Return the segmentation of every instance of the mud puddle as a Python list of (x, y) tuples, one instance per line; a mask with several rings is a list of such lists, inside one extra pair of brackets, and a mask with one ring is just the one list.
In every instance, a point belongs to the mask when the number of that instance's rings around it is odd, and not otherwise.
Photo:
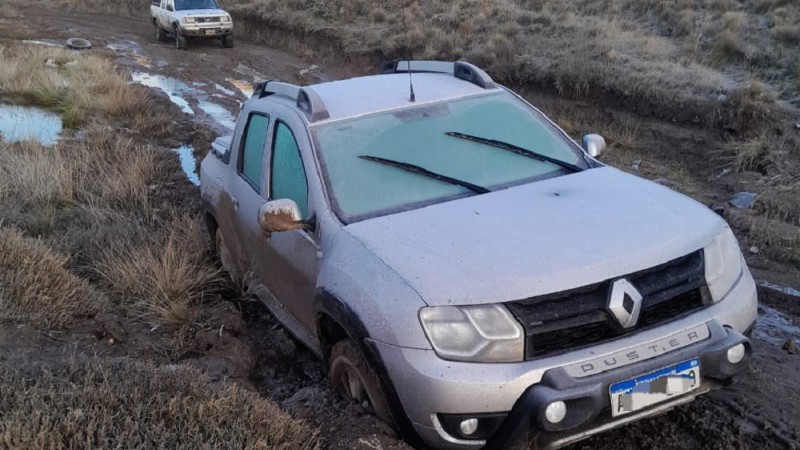
[(42, 39), (40, 40), (23, 40), (21, 43), (31, 45), (37, 45), (53, 47), (65, 47), (64, 43), (49, 39)]
[(183, 171), (191, 183), (197, 186), (201, 185), (200, 184), (199, 176), (196, 172), (196, 163), (193, 146), (189, 145), (183, 145), (172, 150), (179, 156), (181, 167)]
[(800, 327), (796, 324), (787, 316), (781, 312), (775, 309), (765, 305), (758, 305), (759, 314), (754, 331), (755, 337), (776, 346), (781, 346), (789, 339), (794, 340), (795, 345), (800, 345)]
[(34, 139), (46, 146), (55, 144), (62, 129), (62, 122), (59, 116), (53, 112), (34, 107), (8, 104), (0, 104), (0, 136), (7, 141), (16, 141), (28, 139)]
[[(166, 94), (172, 102), (180, 108), (184, 113), (192, 115), (199, 115), (207, 117), (218, 126), (220, 132), (230, 132), (235, 128), (236, 116), (221, 104), (210, 99), (219, 97), (223, 102), (238, 105), (242, 103), (235, 91), (217, 83), (210, 87), (206, 83), (195, 81), (190, 84), (174, 78), (162, 75), (142, 72), (133, 72), (131, 76), (134, 83), (138, 83), (160, 91)], [(207, 92), (203, 89), (212, 89), (218, 92), (213, 93)], [(219, 95), (219, 91), (227, 95)]]

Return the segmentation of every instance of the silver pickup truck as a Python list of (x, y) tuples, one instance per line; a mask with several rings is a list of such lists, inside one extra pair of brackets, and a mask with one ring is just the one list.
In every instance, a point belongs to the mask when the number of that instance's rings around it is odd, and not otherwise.
[(187, 38), (221, 39), (223, 46), (227, 48), (233, 48), (233, 23), (230, 15), (219, 6), (216, 0), (152, 0), (150, 10), (157, 41), (166, 41), (170, 33), (174, 38), (175, 47), (184, 51), (187, 47)]
[(721, 217), (699, 203), (668, 188), (602, 164), (596, 157), (606, 148), (602, 136), (589, 134), (580, 146), (537, 109), (473, 65), (464, 62), (400, 61), (387, 65), (382, 74), (301, 87), (279, 82), (262, 82), (243, 107), (232, 138), (219, 139), (201, 165), (201, 192), (208, 227), (223, 266), (237, 282), (245, 283), (289, 329), (327, 364), (332, 387), (396, 428), (411, 444), (445, 448), (556, 448), (609, 429), (677, 407), (714, 388), (727, 385), (752, 359), (749, 335), (757, 315), (756, 288), (731, 229)]

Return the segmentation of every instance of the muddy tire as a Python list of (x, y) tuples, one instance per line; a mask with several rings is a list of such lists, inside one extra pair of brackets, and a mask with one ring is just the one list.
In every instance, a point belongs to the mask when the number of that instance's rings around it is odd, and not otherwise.
[(384, 422), (393, 427), (393, 423), (385, 397), (380, 387), (380, 383), (377, 375), (368, 363), (355, 343), (349, 339), (345, 339), (336, 343), (332, 348), (329, 360), (329, 378), (331, 386), (336, 392), (347, 400), (357, 403)]
[(166, 31), (159, 27), (157, 23), (155, 21), (154, 24), (156, 40), (160, 42), (162, 41), (166, 41), (167, 39), (167, 35)]
[(232, 35), (222, 36), (222, 44), (224, 48), (233, 48), (234, 46), (234, 42), (233, 37)]
[(174, 29), (175, 39), (175, 48), (181, 50), (186, 50), (187, 48), (187, 40), (185, 36), (183, 36), (179, 29), (177, 27)]
[(217, 228), (215, 235), (215, 246), (214, 248), (222, 266), (232, 281), (237, 286), (241, 286), (241, 279), (235, 266), (232, 256), (223, 236), (221, 229)]

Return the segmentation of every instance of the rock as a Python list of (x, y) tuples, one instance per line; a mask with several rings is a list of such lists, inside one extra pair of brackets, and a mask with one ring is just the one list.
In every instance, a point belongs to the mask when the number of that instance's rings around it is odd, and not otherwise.
[(749, 248), (749, 252), (753, 254), (758, 254), (760, 250), (759, 249), (757, 246), (752, 246)]
[(798, 352), (798, 347), (795, 342), (793, 338), (790, 338), (786, 340), (782, 346), (782, 349), (786, 351), (787, 353), (792, 354), (797, 354)]
[(674, 183), (673, 181), (666, 178), (659, 178), (654, 180), (655, 183), (660, 184), (664, 186), (670, 187), (674, 185)]
[(749, 192), (739, 192), (734, 195), (729, 202), (733, 206), (739, 209), (750, 209), (757, 197), (757, 194)]
[(641, 160), (636, 160), (634, 161), (633, 161), (631, 166), (634, 170), (638, 172), (641, 164)]
[(728, 99), (728, 97), (724, 94), (720, 94), (717, 99), (719, 103), (725, 103)]
[(713, 205), (715, 206), (711, 206), (712, 211), (713, 211), (719, 215), (719, 216), (724, 218), (725, 216), (725, 207), (721, 205)]

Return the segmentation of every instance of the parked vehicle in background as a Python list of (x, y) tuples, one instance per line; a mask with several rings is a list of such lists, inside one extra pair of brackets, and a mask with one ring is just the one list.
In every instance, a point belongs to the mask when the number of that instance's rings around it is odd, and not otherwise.
[(734, 236), (724, 220), (705, 206), (673, 190), (607, 166), (595, 159), (606, 147), (602, 136), (586, 135), (580, 146), (532, 105), (469, 63), (428, 61), (398, 61), (386, 66), (383, 74), (300, 87), (282, 82), (262, 82), (244, 105), (232, 137), (219, 138), (201, 164), (201, 192), (208, 228), (223, 266), (237, 282), (246, 283), (288, 329), (326, 362), (332, 387), (392, 425), (410, 442), (440, 448), (504, 448), (514, 445), (555, 448), (694, 400), (696, 396), (729, 383), (751, 360), (750, 332), (757, 316), (756, 288)]
[(169, 35), (173, 35), (176, 48), (186, 50), (188, 38), (221, 39), (223, 46), (227, 48), (233, 48), (233, 23), (230, 15), (219, 6), (216, 0), (152, 0), (150, 10), (157, 41), (166, 41)]

